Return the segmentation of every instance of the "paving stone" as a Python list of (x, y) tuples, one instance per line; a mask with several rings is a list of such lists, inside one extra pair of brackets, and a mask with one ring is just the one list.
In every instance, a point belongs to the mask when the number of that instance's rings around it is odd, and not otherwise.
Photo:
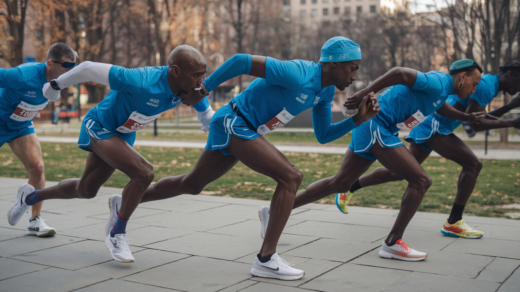
[(391, 216), (385, 216), (365, 214), (345, 214), (338, 212), (332, 212), (320, 210), (312, 210), (294, 215), (293, 219), (307, 220), (323, 222), (340, 223), (346, 224), (357, 225), (380, 227), (385, 227), (390, 228), (394, 225), (395, 218)]
[(486, 224), (504, 226), (520, 227), (520, 220), (505, 219), (497, 218), (482, 217), (472, 216), (464, 216), (464, 221), (470, 225), (476, 225), (473, 223), (482, 224)]
[(169, 199), (149, 202), (144, 203), (139, 206), (140, 208), (155, 209), (176, 212), (190, 213), (197, 212), (205, 210), (209, 210), (223, 206), (227, 204), (221, 203), (207, 202), (183, 199), (179, 197)]
[[(106, 222), (106, 220), (95, 219), (84, 217), (80, 217), (69, 215), (57, 214), (49, 213), (44, 210), (41, 215), (48, 225), (56, 229), (58, 235), (62, 231), (74, 228), (78, 228), (103, 222)], [(25, 231), (27, 227), (27, 223), (30, 216), (27, 214), (25, 214), (17, 225), (13, 227), (5, 220), (0, 220), (0, 227), (14, 228)]]
[[(95, 202), (84, 200), (83, 204), (72, 205), (64, 207), (56, 208), (46, 208), (45, 211), (47, 213), (58, 214), (79, 217), (83, 217), (92, 216), (100, 214), (107, 214), (109, 213), (109, 208), (107, 202)], [(108, 218), (108, 215), (104, 218), (99, 219), (104, 219)]]
[(319, 276), (341, 265), (341, 263), (322, 260), (316, 259), (307, 259), (300, 263), (294, 261), (295, 257), (287, 256), (283, 255), (283, 259), (293, 264), (295, 268), (303, 270), (305, 272), (305, 276), (301, 279), (293, 281), (282, 281), (273, 279), (263, 278), (259, 278), (255, 277), (254, 280), (280, 285), (289, 286), (299, 286), (306, 282)]
[[(6, 279), (17, 276), (29, 273), (48, 268), (48, 267), (40, 265), (29, 263), (7, 258), (0, 258), (0, 281)], [(1, 281), (0, 286), (2, 286)]]
[[(234, 217), (255, 220), (259, 220), (258, 209), (260, 208), (256, 206), (232, 205), (225, 205), (220, 207), (206, 210), (198, 213), (199, 214), (206, 214), (214, 216), (221, 216)], [(291, 211), (291, 216), (302, 212), (308, 211), (310, 209), (300, 208)]]
[(332, 223), (326, 222), (307, 221), (284, 229), (284, 233), (310, 236), (353, 241), (372, 242), (381, 238), (386, 237), (389, 231), (388, 228), (370, 227), (345, 224)]
[[(39, 251), (16, 256), (13, 258), (34, 263), (51, 266), (64, 269), (74, 270), (109, 261), (113, 261), (109, 252), (106, 247), (104, 242), (92, 241), (89, 240)], [(140, 250), (142, 249), (138, 247), (130, 247), (133, 252)]]
[(474, 292), (485, 291), (487, 292), (496, 291), (500, 284), (486, 281), (471, 279), (465, 279), (461, 278), (429, 274), (415, 272), (408, 275), (383, 291), (386, 292), (400, 292), (404, 291), (411, 292), (415, 291), (420, 292), (444, 292), (448, 291), (453, 292), (465, 292), (470, 291)]
[[(135, 220), (133, 219), (159, 214), (166, 213), (169, 211), (153, 209), (143, 208), (139, 206), (132, 214), (130, 220)], [(98, 219), (107, 220), (109, 216), (110, 212), (109, 208), (104, 208), (106, 212), (99, 214), (91, 216), (87, 216), (90, 218), (94, 218)]]
[(175, 290), (161, 288), (137, 283), (119, 280), (114, 279), (96, 284), (82, 289), (76, 290), (73, 292), (97, 292), (101, 291), (122, 292), (149, 292), (153, 291), (162, 292), (173, 291)]
[(355, 258), (379, 246), (379, 244), (356, 242), (349, 242), (341, 240), (325, 239), (321, 239), (287, 252), (286, 254), (294, 256), (305, 257), (310, 257), (318, 259), (342, 262), (346, 262)]
[(461, 278), (475, 278), (494, 258), (476, 255), (459, 254), (451, 252), (440, 251), (429, 251), (427, 260), (416, 262), (411, 262), (382, 258), (379, 255), (379, 248), (373, 251), (354, 260), (350, 263), (356, 264), (386, 268), (413, 271), (443, 275)]
[(0, 242), (0, 256), (7, 257), (17, 255), (48, 249), (53, 247), (65, 245), (78, 242), (83, 241), (83, 239), (74, 238), (65, 236), (57, 236), (42, 238), (31, 236), (22, 237), (3, 241)]
[(341, 266), (305, 284), (300, 287), (305, 288), (323, 291), (368, 291), (381, 291), (405, 276), (411, 273), (411, 272), (404, 271), (362, 266), (352, 264), (348, 263)]
[(176, 229), (199, 231), (208, 231), (217, 228), (245, 221), (246, 219), (235, 218), (219, 216), (206, 215), (202, 215), (198, 213), (187, 213), (169, 212), (163, 214), (148, 216), (149, 217), (138, 218), (132, 221), (137, 223), (162, 227)]
[[(59, 235), (65, 235), (80, 238), (95, 240), (104, 242), (106, 238), (105, 231), (106, 223), (100, 223), (78, 228), (65, 230), (59, 232)], [(130, 238), (135, 238), (134, 234), (134, 230), (142, 228), (146, 226), (141, 224), (135, 223), (133, 221), (129, 221), (126, 229), (128, 232)], [(135, 241), (136, 240), (132, 240), (132, 246)], [(149, 240), (148, 238), (144, 240)]]
[(257, 284), (258, 282), (253, 281), (249, 280), (246, 280), (241, 282), (224, 289), (219, 291), (220, 292), (233, 292), (242, 291), (242, 289), (246, 288), (253, 285)]
[(233, 260), (244, 256), (251, 253), (259, 251), (262, 244), (262, 240), (260, 237), (256, 238), (244, 237), (236, 237), (218, 234), (202, 233), (194, 233), (185, 236), (164, 241), (146, 246), (147, 248), (151, 248), (169, 251), (186, 254), (195, 255), (228, 260)]
[(239, 291), (244, 292), (263, 292), (268, 291), (287, 292), (308, 292), (309, 290), (292, 287), (285, 286), (279, 285), (278, 284), (282, 284), (281, 281), (278, 281), (277, 284), (271, 283), (259, 283), (248, 287), (245, 289)]
[[(440, 228), (436, 232), (424, 231), (411, 230), (407, 230), (404, 234), (404, 239), (407, 244), (412, 247), (418, 250), (428, 253), (432, 251), (439, 251), (454, 242), (457, 238), (441, 235)], [(382, 240), (378, 243), (382, 244)]]
[[(483, 270), (482, 270), (480, 274), (476, 279), (503, 283), (520, 265), (520, 261), (516, 260), (500, 258), (496, 258)], [(520, 282), (518, 286), (520, 288)]]
[(128, 234), (130, 241), (133, 246), (145, 246), (150, 244), (159, 242), (170, 239), (175, 238), (181, 237), (190, 234), (195, 233), (195, 231), (191, 231), (176, 229), (165, 228), (163, 227), (149, 226), (129, 231)]
[[(386, 216), (394, 216), (398, 214), (399, 210), (392, 209), (370, 208), (365, 207), (349, 206), (348, 209), (349, 214), (353, 213), (377, 215)], [(333, 205), (329, 205), (329, 207), (323, 209), (321, 209), (325, 211), (340, 212), (335, 204)]]
[(484, 232), (484, 236), (486, 239), (489, 238), (500, 239), (520, 241), (520, 227), (504, 226), (493, 225), (483, 224), (479, 224), (477, 229)]
[(0, 282), (2, 292), (36, 291), (41, 292), (66, 292), (89, 286), (106, 280), (109, 278), (105, 276), (96, 276), (81, 272), (77, 272), (54, 268), (47, 269), (24, 275), (8, 279)]
[[(260, 222), (257, 218), (257, 220), (249, 220), (235, 224), (223, 227), (217, 228), (207, 232), (213, 233), (230, 235), (235, 236), (256, 237), (260, 237)], [(289, 219), (286, 225), (286, 228), (290, 226), (304, 222), (302, 221), (289, 218)]]
[(463, 253), (507, 258), (520, 259), (520, 253), (518, 250), (519, 243), (517, 241), (513, 241), (494, 239), (483, 237), (477, 240), (471, 239), (458, 239), (453, 243), (444, 249), (444, 251)]
[(77, 271), (87, 272), (92, 275), (107, 276), (111, 278), (120, 278), (159, 266), (189, 257), (189, 255), (155, 250), (140, 250), (142, 251), (132, 252), (135, 259), (135, 263), (127, 264), (119, 263), (114, 260), (83, 268)]
[(217, 291), (229, 287), (235, 284), (251, 278), (250, 271), (252, 265), (214, 259), (199, 257), (192, 257), (154, 268), (123, 278), (125, 280), (145, 284), (185, 291), (198, 291), (196, 292)]
[(520, 268), (517, 268), (515, 272), (509, 277), (505, 283), (504, 282), (498, 291), (499, 292), (517, 292), (519, 291), (520, 283)]
[(0, 227), (0, 241), (12, 239), (20, 237), (25, 237), (26, 235), (24, 231), (19, 230), (15, 229), (5, 228)]

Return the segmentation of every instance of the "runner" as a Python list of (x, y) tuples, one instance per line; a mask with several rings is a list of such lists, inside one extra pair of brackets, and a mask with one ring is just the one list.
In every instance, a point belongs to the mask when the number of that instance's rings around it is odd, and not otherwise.
[[(484, 233), (468, 226), (462, 219), (462, 214), (476, 183), (482, 164), (469, 147), (459, 138), (453, 132), (462, 122), (447, 118), (433, 112), (423, 123), (413, 129), (406, 139), (410, 144), (409, 150), (421, 165), (431, 153), (433, 149), (442, 156), (459, 164), (462, 168), (459, 178), (457, 192), (450, 215), (441, 229), (441, 233), (447, 236), (470, 238), (481, 238)], [(476, 88), (476, 92), (466, 99), (461, 99), (456, 95), (452, 95), (448, 98), (447, 102), (458, 110), (469, 113), (483, 111), (485, 108), (500, 91), (506, 92), (512, 96), (520, 92), (520, 60), (511, 60), (504, 65), (496, 75), (488, 74), (484, 75)], [(374, 170), (370, 173), (359, 178), (350, 189), (351, 194), (361, 188), (393, 181), (398, 181), (404, 179), (382, 167)], [(512, 120), (485, 119), (478, 125), (469, 124), (469, 132), (485, 130), (512, 127), (520, 128), (520, 118)], [(500, 117), (512, 109), (520, 107), (520, 96), (511, 101), (508, 105), (488, 113), (490, 116)], [(346, 204), (341, 199), (342, 194), (336, 194), (336, 200), (341, 211), (345, 213)]]
[[(35, 133), (32, 121), (47, 104), (48, 100), (43, 95), (42, 88), (45, 83), (60, 76), (75, 66), (76, 55), (73, 49), (64, 43), (55, 43), (48, 49), (45, 63), (26, 63), (10, 69), (0, 69), (0, 147), (7, 142), (14, 153), (23, 164), (29, 177), (28, 183), (38, 188), (44, 188), (45, 184), (44, 167), (40, 144)], [(47, 225), (41, 217), (42, 202), (32, 206), (26, 233), (40, 237), (52, 236), (56, 233), (55, 229)], [(11, 226), (17, 223), (9, 220)]]
[(136, 135), (135, 131), (147, 126), (161, 113), (182, 103), (194, 106), (200, 112), (199, 116), (204, 128), (208, 127), (213, 112), (207, 100), (200, 102), (203, 96), (198, 93), (189, 95), (185, 94), (201, 86), (206, 70), (206, 61), (200, 52), (189, 46), (184, 45), (174, 49), (168, 59), (169, 66), (129, 69), (109, 64), (85, 62), (57, 79), (45, 84), (44, 90), (45, 96), (58, 96), (60, 90), (73, 84), (91, 81), (112, 87), (111, 91), (103, 101), (89, 111), (83, 120), (78, 147), (89, 152), (84, 173), (81, 179), (70, 179), (64, 180), (54, 187), (36, 190), (29, 184), (24, 184), (19, 188), (17, 201), (8, 212), (9, 222), (14, 225), (29, 206), (50, 199), (94, 198), (100, 188), (110, 177), (116, 168), (126, 174), (131, 180), (125, 188), (119, 200), (109, 200), (110, 204), (117, 203), (120, 210), (114, 224), (106, 228), (106, 245), (115, 261), (126, 263), (135, 262), (126, 239), (126, 224), (154, 177), (152, 165), (136, 151), (132, 148)]
[(225, 81), (237, 76), (244, 74), (260, 77), (252, 82), (247, 89), (217, 111), (212, 120), (207, 144), (193, 170), (186, 175), (164, 178), (148, 188), (141, 202), (146, 202), (165, 199), (184, 194), (199, 194), (205, 186), (225, 174), (239, 161), (255, 171), (272, 178), (278, 183), (271, 204), (273, 212), (271, 227), (267, 231), (261, 250), (255, 258), (251, 273), (255, 276), (288, 280), (295, 280), (304, 277), (304, 271), (293, 268), (276, 253), (276, 246), (291, 211), (295, 195), (303, 177), (302, 173), (279, 151), (262, 136), (289, 122), (293, 117), (307, 109), (313, 108), (313, 122), (316, 137), (320, 143), (326, 143), (341, 137), (363, 122), (371, 118), (380, 111), (374, 95), (364, 97), (359, 114), (332, 125), (331, 105), (336, 87), (342, 91), (353, 82), (361, 60), (361, 53), (359, 45), (352, 41), (343, 37), (335, 37), (326, 42), (322, 49), (322, 56), (319, 63), (300, 60), (280, 61), (269, 57), (238, 54), (232, 57), (216, 70), (204, 83), (202, 91), (209, 92)]
[[(400, 212), (389, 235), (383, 242), (379, 253), (381, 257), (412, 261), (424, 260), (428, 254), (410, 248), (402, 239), (405, 230), (420, 204), (424, 195), (431, 184), (430, 178), (397, 136), (399, 129), (410, 129), (420, 124), (431, 113), (435, 111), (446, 117), (471, 122), (480, 121), (485, 114), (484, 112), (467, 114), (456, 110), (445, 101), (451, 93), (463, 98), (468, 97), (475, 89), (480, 80), (481, 67), (473, 60), (459, 60), (450, 66), (450, 75), (435, 71), (424, 73), (407, 68), (394, 68), (362, 90), (346, 100), (345, 105), (351, 108), (356, 107), (360, 97), (372, 92), (377, 92), (387, 87), (391, 86), (378, 97), (381, 109), (379, 114), (353, 131), (351, 143), (339, 171), (335, 176), (323, 179), (312, 184), (304, 191), (296, 196), (294, 208), (316, 201), (331, 194), (345, 192), (376, 160), (408, 181), (409, 185), (403, 197)], [(264, 229), (271, 212), (266, 206), (259, 209), (261, 223)]]

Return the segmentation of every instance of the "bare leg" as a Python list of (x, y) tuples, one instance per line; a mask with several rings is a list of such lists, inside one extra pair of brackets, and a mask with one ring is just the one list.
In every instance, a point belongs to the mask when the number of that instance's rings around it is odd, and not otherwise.
[[(13, 152), (20, 160), (23, 164), (28, 174), (29, 178), (28, 183), (36, 189), (41, 189), (45, 187), (44, 164), (43, 164), (41, 148), (38, 140), (36, 134), (31, 134), (13, 140), (9, 145)], [(31, 206), (31, 219), (34, 219), (35, 217), (40, 215), (43, 202)]]
[(431, 148), (444, 157), (457, 163), (463, 167), (459, 177), (458, 183), (457, 194), (455, 199), (455, 203), (465, 206), (475, 186), (479, 174), (482, 168), (482, 162), (477, 158), (469, 147), (461, 140), (456, 135), (452, 134), (444, 136), (437, 134), (430, 140), (426, 144)]
[[(375, 169), (371, 172), (359, 178), (359, 183), (363, 188), (375, 185), (383, 184), (389, 182), (396, 181), (400, 181), (404, 179), (402, 177), (390, 171), (384, 167), (380, 167)], [(411, 142), (409, 149), (412, 154), (418, 162), (421, 165), (432, 152), (422, 148), (413, 142)]]
[(195, 166), (188, 174), (177, 176), (164, 178), (149, 186), (146, 191), (140, 203), (158, 200), (161, 200), (177, 196), (183, 194), (199, 194), (204, 188), (208, 184), (219, 178), (226, 173), (236, 164), (238, 160), (235, 156), (231, 155), (226, 156), (220, 151), (212, 151), (204, 149)]
[(348, 149), (346, 153), (340, 169), (336, 175), (320, 180), (309, 185), (307, 189), (297, 195), (294, 204), (293, 208), (297, 208), (304, 205), (314, 202), (331, 194), (338, 192), (344, 192), (349, 190), (351, 185), (374, 163), (370, 160), (362, 157), (355, 154), (352, 150)]

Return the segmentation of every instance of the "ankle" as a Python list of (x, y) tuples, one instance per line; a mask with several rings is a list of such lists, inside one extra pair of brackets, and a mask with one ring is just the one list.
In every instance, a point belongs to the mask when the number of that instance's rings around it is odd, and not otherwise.
[(261, 263), (265, 263), (271, 260), (271, 258), (274, 253), (266, 256), (264, 256), (260, 255), (262, 254), (257, 254), (257, 257)]

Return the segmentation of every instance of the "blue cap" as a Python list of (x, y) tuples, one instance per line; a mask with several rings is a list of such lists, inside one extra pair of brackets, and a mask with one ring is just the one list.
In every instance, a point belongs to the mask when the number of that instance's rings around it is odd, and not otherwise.
[(320, 62), (340, 62), (356, 60), (361, 60), (361, 50), (359, 45), (355, 42), (349, 39), (344, 37), (338, 36), (330, 39), (324, 44), (321, 50), (321, 55)]

